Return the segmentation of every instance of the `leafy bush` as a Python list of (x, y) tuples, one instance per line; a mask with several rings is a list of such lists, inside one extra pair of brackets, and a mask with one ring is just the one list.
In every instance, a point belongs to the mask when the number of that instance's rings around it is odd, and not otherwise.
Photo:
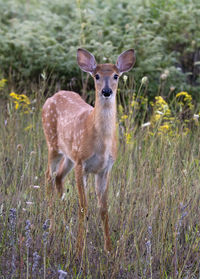
[[(40, 1), (32, 0), (28, 1), (20, 0), (10, 0), (6, 1), (0, 0), (0, 16), (1, 20), (0, 39), (0, 59), (1, 63), (0, 70), (6, 79), (9, 75), (22, 85), (28, 84), (34, 80), (38, 81), (40, 74), (44, 71), (60, 83), (64, 89), (73, 77), (80, 81), (79, 72), (76, 62), (76, 49), (80, 46), (84, 47), (93, 52), (98, 61), (114, 62), (120, 52), (128, 48), (134, 47), (136, 51), (137, 61), (134, 73), (134, 78), (137, 82), (144, 76), (148, 76), (150, 83), (148, 95), (153, 96), (157, 95), (157, 85), (163, 72), (168, 70), (169, 74), (163, 81), (166, 86), (163, 95), (167, 95), (171, 86), (176, 87), (175, 94), (181, 90), (190, 92), (197, 100), (200, 88), (199, 75), (200, 45), (200, 31), (198, 21), (200, 17), (200, 5), (198, 0), (164, 1), (148, 0), (150, 1), (127, 0), (119, 1), (115, 0), (103, 1), (94, 0), (80, 1), (45, 0)], [(76, 87), (80, 87), (77, 81)]]

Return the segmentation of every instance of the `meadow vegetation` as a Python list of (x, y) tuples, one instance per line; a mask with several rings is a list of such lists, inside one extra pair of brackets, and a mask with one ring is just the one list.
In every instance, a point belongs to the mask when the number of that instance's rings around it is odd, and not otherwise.
[[(147, 98), (142, 96), (147, 87), (143, 83), (138, 94), (128, 92), (129, 99), (126, 106), (119, 99), (118, 106), (119, 154), (111, 175), (109, 191), (109, 210), (113, 253), (107, 256), (103, 249), (103, 238), (94, 187), (94, 179), (90, 176), (88, 184), (89, 214), (87, 238), (86, 239), (84, 257), (81, 265), (74, 262), (77, 225), (78, 198), (76, 191), (73, 171), (68, 177), (65, 184), (65, 200), (56, 199), (54, 206), (54, 215), (56, 226), (53, 231), (49, 231), (49, 213), (48, 202), (45, 187), (44, 175), (47, 162), (47, 149), (41, 125), (41, 104), (45, 101), (44, 97), (33, 99), (14, 92), (8, 93), (6, 85), (1, 90), (10, 97), (1, 109), (1, 162), (0, 175), (1, 179), (0, 200), (0, 275), (4, 278), (57, 278), (60, 269), (60, 278), (66, 278), (61, 272), (67, 272), (69, 278), (198, 278), (200, 270), (199, 264), (200, 248), (199, 219), (199, 152), (199, 119), (198, 108), (194, 106), (191, 95), (186, 92), (179, 92), (173, 101), (168, 104), (160, 95), (150, 104), (152, 113), (149, 114)], [(125, 78), (123, 85), (119, 90), (127, 93)]]
[[(0, 43), (1, 74), (0, 81), (0, 247), (0, 278), (114, 278), (149, 278), (153, 279), (176, 278), (200, 278), (200, 227), (199, 223), (200, 209), (200, 154), (199, 139), (200, 135), (199, 76), (199, 30), (198, 26), (200, 7), (198, 1), (141, 1), (96, 1), (46, 1), (0, 0), (0, 14), (1, 18)], [(55, 226), (50, 230), (49, 209), (44, 177), (47, 163), (47, 149), (41, 123), (41, 108), (47, 97), (60, 88), (74, 90), (78, 90), (89, 103), (94, 104), (94, 90), (90, 79), (79, 71), (75, 58), (77, 46), (83, 46), (93, 52), (99, 61), (114, 61), (117, 55), (123, 50), (133, 46), (136, 48), (137, 62), (135, 69), (121, 78), (118, 91), (118, 156), (111, 174), (109, 186), (109, 210), (111, 237), (113, 248), (112, 253), (107, 255), (103, 249), (103, 235), (94, 186), (94, 178), (89, 176), (88, 185), (89, 218), (83, 259), (79, 264), (75, 259), (75, 245), (78, 217), (78, 199), (73, 171), (68, 175), (65, 185), (65, 198), (61, 200), (56, 197), (53, 205), (54, 211)]]

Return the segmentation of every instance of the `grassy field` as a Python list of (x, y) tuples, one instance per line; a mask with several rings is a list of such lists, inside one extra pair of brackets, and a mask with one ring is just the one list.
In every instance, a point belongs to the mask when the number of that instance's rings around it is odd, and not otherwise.
[[(169, 278), (200, 279), (200, 185), (199, 181), (200, 173), (200, 117), (199, 95), (200, 89), (200, 31), (199, 27), (200, 9), (199, 0), (162, 1), (152, 0), (124, 0), (120, 2), (116, 0), (103, 1), (93, 0), (82, 1), (44, 0), (0, 0), (0, 16), (1, 20), (0, 37), (0, 210), (0, 279), (21, 278), (41, 279), (64, 278), (160, 279)], [(113, 251), (108, 256), (103, 249), (103, 235), (94, 187), (94, 178), (89, 176), (88, 185), (89, 216), (83, 260), (79, 264), (75, 259), (75, 245), (78, 223), (78, 197), (76, 191), (74, 173), (68, 175), (65, 185), (65, 199), (60, 200), (55, 197), (54, 210), (55, 227), (49, 228), (50, 216), (44, 178), (47, 164), (47, 149), (41, 123), (41, 109), (46, 99), (59, 89), (78, 90), (88, 103), (94, 104), (94, 95), (92, 79), (79, 71), (76, 62), (76, 52), (78, 47), (84, 47), (93, 53), (99, 62), (115, 62), (118, 53), (134, 46), (137, 59), (134, 70), (121, 78), (118, 94), (118, 156), (111, 173), (109, 188), (109, 211), (111, 236)]]
[[(109, 190), (109, 209), (111, 236), (113, 247), (113, 251), (110, 255), (106, 255), (103, 249), (103, 236), (94, 187), (94, 178), (90, 176), (88, 183), (89, 214), (87, 235), (84, 254), (81, 265), (75, 261), (75, 244), (77, 229), (78, 200), (73, 172), (67, 177), (65, 185), (65, 199), (61, 201), (55, 198), (54, 215), (56, 225), (53, 230), (49, 231), (49, 211), (44, 179), (47, 160), (47, 149), (41, 125), (41, 108), (46, 98), (37, 93), (35, 98), (26, 98), (21, 94), (13, 92), (1, 105), (0, 116), (0, 185), (0, 278), (154, 278), (200, 278), (200, 234), (199, 230), (200, 202), (199, 165), (200, 159), (199, 138), (200, 134), (198, 117), (194, 120), (192, 114), (196, 111), (189, 96), (184, 91), (182, 103), (175, 100), (169, 105), (160, 96), (151, 104), (152, 109), (150, 114), (147, 98), (140, 97), (142, 90), (146, 90), (143, 79), (143, 84), (136, 96), (129, 92), (129, 101), (123, 104), (123, 100), (119, 101), (118, 112), (119, 139), (118, 156), (112, 171)], [(182, 122), (180, 115), (183, 117), (184, 108), (187, 108), (186, 119)], [(119, 90), (128, 91), (126, 85)]]

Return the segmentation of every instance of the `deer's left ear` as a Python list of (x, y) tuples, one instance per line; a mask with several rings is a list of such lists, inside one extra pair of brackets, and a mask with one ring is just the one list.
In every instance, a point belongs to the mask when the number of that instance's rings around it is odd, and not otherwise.
[(135, 63), (136, 59), (134, 49), (130, 49), (126, 51), (125, 51), (119, 55), (118, 59), (117, 60), (116, 65), (120, 73), (121, 74), (125, 72), (128, 72), (132, 68)]
[(77, 60), (78, 64), (81, 69), (82, 70), (91, 74), (93, 73), (97, 66), (96, 61), (93, 55), (88, 51), (84, 49), (80, 48), (77, 51)]

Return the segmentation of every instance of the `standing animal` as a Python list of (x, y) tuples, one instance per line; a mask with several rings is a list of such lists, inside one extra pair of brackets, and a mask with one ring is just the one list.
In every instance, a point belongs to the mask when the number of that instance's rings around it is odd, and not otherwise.
[(86, 103), (77, 93), (70, 91), (60, 91), (51, 97), (47, 99), (43, 107), (42, 114), (43, 127), (48, 148), (48, 164), (46, 174), (46, 181), (51, 187), (55, 187), (61, 197), (63, 193), (64, 178), (73, 167), (75, 168), (75, 177), (79, 200), (79, 208), (78, 212), (79, 220), (77, 239), (77, 254), (81, 256), (83, 249), (84, 233), (84, 229), (87, 213), (86, 177), (89, 172), (95, 174), (95, 187), (103, 226), (104, 238), (104, 248), (107, 252), (111, 250), (111, 243), (109, 231), (107, 198), (108, 194), (108, 178), (113, 164), (116, 158), (116, 142), (116, 96), (119, 77), (125, 72), (129, 71), (133, 66), (135, 62), (135, 57), (134, 50), (130, 49), (120, 54), (117, 60), (116, 64), (97, 64), (93, 55), (85, 49), (79, 48), (77, 51), (77, 61), (80, 68), (85, 72), (90, 73), (94, 80), (96, 92), (95, 101), (95, 106), (93, 107)]

